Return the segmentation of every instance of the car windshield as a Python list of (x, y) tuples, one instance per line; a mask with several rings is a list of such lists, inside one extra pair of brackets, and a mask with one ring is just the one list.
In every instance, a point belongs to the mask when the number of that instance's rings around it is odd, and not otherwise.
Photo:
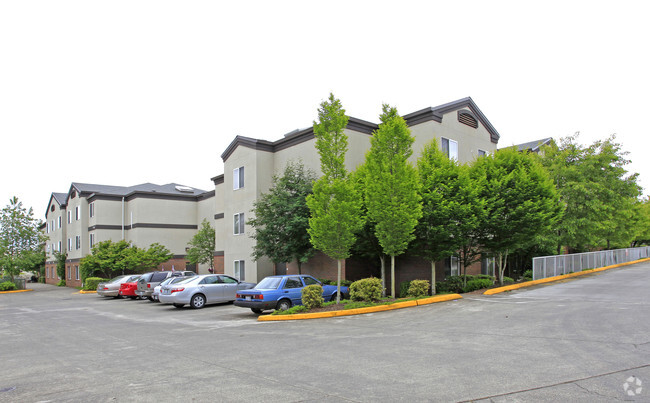
[(160, 283), (161, 286), (164, 285), (171, 283), (173, 280), (179, 278), (177, 277), (171, 277), (167, 279), (166, 279)]
[(140, 275), (136, 275), (132, 276), (128, 278), (123, 282), (133, 282), (139, 279), (140, 277)]
[(188, 277), (175, 277), (176, 281), (171, 282), (174, 284), (182, 284), (189, 283), (189, 282), (197, 280), (197, 278), (200, 276), (192, 276)]
[(107, 282), (110, 283), (112, 283), (121, 282), (119, 281), (123, 279), (127, 276), (119, 276)]
[(282, 279), (281, 277), (266, 277), (259, 283), (253, 288), (258, 289), (277, 289), (279, 286)]

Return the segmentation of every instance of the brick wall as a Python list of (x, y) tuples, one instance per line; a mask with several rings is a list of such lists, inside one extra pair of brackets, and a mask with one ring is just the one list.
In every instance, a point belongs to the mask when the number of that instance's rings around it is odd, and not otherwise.
[(217, 274), (225, 274), (224, 256), (222, 255), (220, 256), (215, 256), (214, 259), (214, 273)]

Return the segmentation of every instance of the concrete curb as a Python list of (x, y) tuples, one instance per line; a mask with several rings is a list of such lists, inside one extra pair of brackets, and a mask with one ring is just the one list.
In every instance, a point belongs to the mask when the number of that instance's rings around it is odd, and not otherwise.
[(370, 307), (345, 310), (322, 312), (287, 315), (267, 315), (258, 317), (258, 321), (280, 321), (295, 320), (316, 319), (355, 315), (378, 312), (386, 311), (435, 303), (459, 299), (462, 299), (462, 296), (458, 294), (445, 294), (447, 295), (436, 296), (423, 299), (395, 303), (388, 305), (381, 305)]
[(33, 289), (25, 289), (23, 290), (18, 290), (4, 291), (0, 291), (0, 294), (19, 293), (24, 292), (33, 291)]
[(556, 281), (569, 278), (576, 277), (596, 272), (598, 272), (642, 262), (650, 261), (650, 258), (640, 259), (640, 260), (612, 265), (594, 269), (590, 269), (583, 271), (536, 280), (490, 289), (487, 290), (482, 294), (487, 295), (492, 295), (508, 291)]
[(79, 294), (89, 294), (96, 293), (96, 290), (91, 291), (87, 291), (81, 290), (80, 289)]

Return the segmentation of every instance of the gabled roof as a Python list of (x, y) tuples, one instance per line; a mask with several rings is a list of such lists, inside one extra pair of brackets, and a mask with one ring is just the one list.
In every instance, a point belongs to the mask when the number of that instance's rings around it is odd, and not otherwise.
[[(500, 135), (470, 97), (461, 99), (435, 107), (426, 108), (403, 116), (409, 126), (415, 125), (426, 121), (433, 120), (440, 123), (444, 114), (465, 108), (469, 109), (475, 117), (487, 130), (490, 134), (492, 143), (497, 143), (500, 137)], [(312, 139), (314, 138), (313, 127), (309, 127), (304, 129), (295, 130), (286, 134), (283, 138), (274, 142), (242, 136), (236, 136), (226, 149), (221, 156), (224, 162), (226, 161), (238, 146), (243, 146), (249, 148), (270, 152), (275, 152)], [(378, 128), (377, 124), (358, 119), (350, 116), (346, 128), (371, 135)]]
[(471, 97), (467, 97), (452, 102), (433, 107), (426, 108), (403, 116), (409, 126), (415, 125), (426, 121), (433, 120), (440, 123), (444, 114), (465, 108), (469, 109), (474, 114), (476, 118), (486, 129), (490, 134), (492, 143), (496, 143), (500, 140), (500, 135), (485, 116), (472, 99)]
[(550, 138), (546, 138), (516, 145), (513, 147), (517, 147), (519, 151), (539, 152), (540, 148), (545, 145), (550, 145), (553, 141), (553, 137), (548, 137)]
[(127, 187), (95, 184), (79, 183), (73, 182), (68, 193), (66, 195), (66, 201), (70, 198), (72, 191), (78, 192), (81, 197), (96, 197), (100, 196), (117, 197), (128, 197), (136, 195), (151, 195), (184, 197), (195, 198), (204, 194), (209, 193), (204, 190), (185, 186), (174, 183), (159, 185), (151, 183), (145, 183)]
[(62, 208), (66, 207), (67, 203), (67, 198), (68, 194), (66, 193), (59, 193), (53, 192), (48, 202), (46, 209), (45, 217), (47, 217), (50, 211), (50, 207), (52, 203), (52, 199), (53, 200), (58, 204), (60, 208)]

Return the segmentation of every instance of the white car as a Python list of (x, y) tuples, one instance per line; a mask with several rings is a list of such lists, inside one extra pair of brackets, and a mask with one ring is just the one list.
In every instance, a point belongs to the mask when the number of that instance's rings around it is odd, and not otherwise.
[(162, 286), (160, 293), (158, 297), (160, 302), (173, 304), (175, 307), (180, 308), (187, 304), (196, 309), (201, 308), (208, 304), (235, 301), (237, 292), (241, 290), (253, 288), (256, 285), (253, 283), (241, 282), (233, 277), (221, 274), (210, 274), (208, 275), (200, 275), (191, 277), (173, 284), (169, 284)]
[(173, 284), (187, 279), (187, 277), (170, 277), (161, 282), (158, 286), (154, 287), (154, 290), (151, 296), (155, 302), (159, 302), (159, 299), (160, 291), (163, 285), (169, 284)]

